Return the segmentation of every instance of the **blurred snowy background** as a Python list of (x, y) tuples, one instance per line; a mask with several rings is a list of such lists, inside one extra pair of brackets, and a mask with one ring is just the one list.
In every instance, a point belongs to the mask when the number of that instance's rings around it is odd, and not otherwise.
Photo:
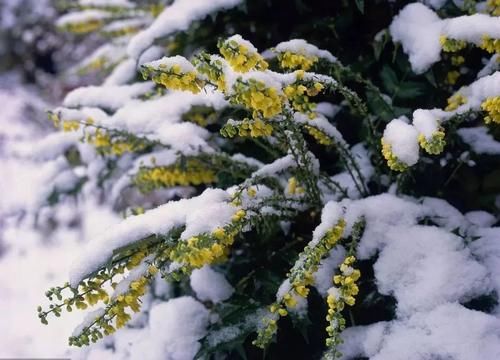
[[(67, 91), (78, 85), (77, 80), (68, 76), (61, 76), (82, 53), (89, 43), (76, 44), (64, 40), (53, 26), (56, 13), (51, 0), (1, 0), (0, 6), (0, 188), (2, 192), (0, 199), (0, 329), (0, 358), (19, 357), (61, 357), (67, 352), (67, 337), (81, 320), (82, 314), (69, 314), (49, 327), (42, 325), (36, 315), (36, 308), (43, 299), (43, 293), (51, 286), (65, 281), (70, 262), (74, 260), (81, 248), (85, 238), (91, 237), (96, 228), (118, 220), (111, 212), (93, 203), (84, 204), (76, 210), (76, 203), (81, 200), (75, 197), (67, 198), (55, 208), (45, 206), (40, 209), (39, 194), (50, 192), (52, 180), (49, 176), (54, 165), (53, 161), (45, 162), (43, 151), (34, 156), (36, 142), (54, 130), (52, 124), (48, 121), (46, 111), (55, 105)], [(82, 217), (78, 211), (85, 211), (89, 216)]]

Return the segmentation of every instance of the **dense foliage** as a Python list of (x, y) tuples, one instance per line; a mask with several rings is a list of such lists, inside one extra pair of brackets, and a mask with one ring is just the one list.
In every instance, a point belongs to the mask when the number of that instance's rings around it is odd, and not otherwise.
[(176, 0), (172, 1), (83, 0), (60, 5), (59, 28), (73, 33), (72, 37), (99, 36), (100, 45), (69, 71), (75, 74), (96, 73), (102, 84), (77, 88), (69, 93), (61, 106), (48, 112), (58, 131), (48, 136), (37, 149), (47, 152), (51, 180), (37, 205), (56, 209), (71, 197), (105, 204), (126, 218), (92, 240), (71, 271), (70, 282), (47, 290), (48, 307), (39, 307), (38, 316), (44, 324), (68, 311), (96, 307), (69, 338), (69, 345), (90, 346), (87, 355), (137, 359), (140, 353), (149, 359), (232, 358), (372, 358), (376, 359), (493, 358), (500, 355), (497, 293), (500, 257), (498, 218), (500, 179), (500, 76), (498, 72), (500, 45), (499, 1), (430, 1), (426, 4), (397, 1)]

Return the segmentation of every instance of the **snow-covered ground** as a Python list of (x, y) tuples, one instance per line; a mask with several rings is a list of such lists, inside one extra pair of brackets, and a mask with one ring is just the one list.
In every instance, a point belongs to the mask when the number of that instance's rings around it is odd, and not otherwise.
[(17, 146), (28, 147), (37, 138), (46, 134), (50, 127), (44, 112), (49, 106), (41, 101), (34, 89), (26, 89), (17, 83), (17, 77), (13, 75), (0, 76), (0, 102), (2, 106), (0, 121), (0, 188), (2, 192), (0, 199), (0, 357), (54, 357), (61, 356), (67, 352), (67, 339), (74, 328), (82, 319), (82, 313), (70, 313), (49, 326), (42, 325), (36, 315), (36, 308), (44, 299), (43, 294), (48, 288), (65, 282), (67, 278), (67, 270), (78, 255), (84, 244), (83, 237), (92, 236), (92, 231), (116, 220), (115, 216), (106, 210), (95, 205), (83, 206), (89, 216), (85, 216), (83, 226), (76, 226), (81, 219), (76, 211), (75, 200), (69, 200), (54, 213), (42, 212), (38, 214), (18, 210), (25, 207), (29, 209), (35, 193), (48, 185), (44, 183), (40, 164), (32, 161), (19, 159), (11, 150)]

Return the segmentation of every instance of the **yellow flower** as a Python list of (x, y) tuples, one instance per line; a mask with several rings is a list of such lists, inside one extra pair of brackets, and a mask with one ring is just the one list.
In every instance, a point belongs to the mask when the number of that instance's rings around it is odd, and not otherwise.
[(456, 52), (460, 50), (465, 48), (467, 45), (466, 41), (447, 38), (445, 35), (441, 35), (439, 40), (442, 47), (443, 51), (448, 52)]
[(235, 71), (244, 73), (253, 69), (262, 70), (267, 69), (268, 65), (261, 55), (236, 41), (230, 39), (219, 43), (219, 51)]
[(479, 47), (485, 50), (490, 53), (500, 53), (500, 39), (494, 39), (488, 36), (489, 35), (484, 35), (482, 39), (482, 41)]
[(388, 165), (392, 170), (401, 172), (407, 170), (408, 166), (399, 160), (392, 152), (391, 145), (388, 143), (383, 140), (385, 139), (381, 139), (382, 147), (382, 153), (387, 162)]
[(443, 150), (446, 143), (445, 139), (445, 134), (442, 129), (433, 133), (430, 139), (428, 139), (422, 134), (419, 135), (418, 140), (420, 145), (427, 153), (435, 155), (440, 154)]
[(318, 57), (314, 56), (308, 56), (303, 54), (295, 53), (288, 51), (278, 54), (278, 59), (280, 63), (281, 68), (294, 70), (298, 69), (306, 71), (310, 69), (318, 60)]
[(485, 100), (481, 105), (482, 110), (486, 111), (488, 115), (484, 118), (486, 124), (488, 124), (492, 122), (499, 124), (500, 124), (500, 96), (495, 96), (497, 97), (490, 97)]
[(457, 93), (447, 99), (448, 104), (446, 108), (444, 109), (447, 111), (451, 111), (455, 110), (460, 106), (466, 103), (468, 101), (467, 100), (462, 94), (458, 93)]

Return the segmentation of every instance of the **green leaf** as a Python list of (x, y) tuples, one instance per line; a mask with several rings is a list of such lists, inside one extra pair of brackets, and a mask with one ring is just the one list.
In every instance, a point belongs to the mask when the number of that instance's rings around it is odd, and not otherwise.
[(367, 103), (368, 107), (371, 113), (375, 114), (380, 117), (383, 121), (388, 122), (396, 117), (391, 105), (390, 105), (382, 98), (378, 92), (369, 89), (366, 91)]
[(363, 14), (364, 14), (364, 0), (355, 0), (356, 5), (359, 11)]
[(419, 96), (425, 93), (426, 88), (424, 84), (412, 81), (406, 81), (408, 82), (401, 83), (395, 94), (394, 98), (405, 99), (411, 99)]
[(386, 29), (382, 35), (382, 39), (374, 41), (372, 44), (374, 51), (374, 55), (377, 62), (380, 58), (382, 52), (388, 42), (389, 38), (387, 30)]
[(425, 77), (428, 81), (433, 87), (437, 88), (437, 84), (434, 73), (431, 68), (431, 70), (427, 71), (424, 75)]
[(380, 76), (382, 80), (383, 84), (385, 88), (390, 94), (394, 94), (397, 90), (399, 85), (399, 81), (396, 74), (393, 69), (388, 66), (389, 65), (384, 65), (384, 66), (380, 73)]

